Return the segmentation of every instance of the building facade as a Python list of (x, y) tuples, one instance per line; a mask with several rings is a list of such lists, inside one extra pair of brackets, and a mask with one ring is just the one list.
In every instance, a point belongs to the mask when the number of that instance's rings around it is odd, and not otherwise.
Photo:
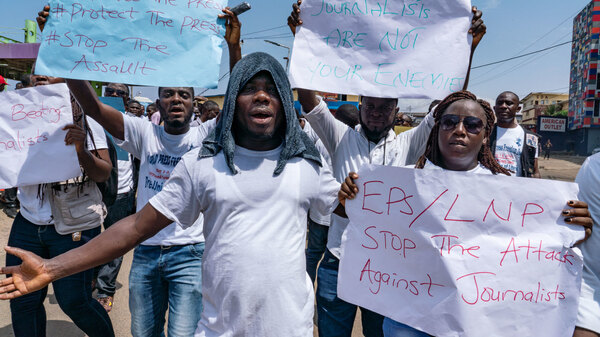
[(565, 93), (532, 92), (521, 100), (523, 117), (521, 124), (529, 129), (534, 130), (538, 120), (538, 117), (544, 114), (548, 108), (553, 105), (558, 107), (559, 103), (569, 99), (569, 95)]
[(594, 148), (600, 147), (600, 78), (598, 74), (598, 66), (599, 62), (598, 53), (600, 33), (600, 0), (592, 0), (573, 20), (573, 35), (569, 92), (568, 135), (569, 149), (579, 154), (586, 155), (590, 154)]

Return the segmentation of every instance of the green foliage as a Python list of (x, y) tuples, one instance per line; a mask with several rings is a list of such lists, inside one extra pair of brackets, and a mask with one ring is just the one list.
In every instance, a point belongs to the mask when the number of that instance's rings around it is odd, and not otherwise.
[(559, 111), (556, 105), (551, 105), (545, 108), (544, 114), (548, 116), (561, 117), (566, 117), (568, 116), (568, 112), (567, 110), (563, 110)]
[(552, 116), (561, 117), (568, 117), (568, 110), (560, 110), (562, 111), (558, 111)]
[(547, 106), (545, 110), (545, 115), (554, 116), (554, 115), (557, 111), (557, 107), (554, 105), (549, 105), (551, 106)]

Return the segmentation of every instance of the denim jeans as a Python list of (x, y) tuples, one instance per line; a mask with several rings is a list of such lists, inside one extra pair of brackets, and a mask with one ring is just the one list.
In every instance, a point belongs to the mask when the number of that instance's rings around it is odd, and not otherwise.
[[(52, 283), (56, 298), (60, 307), (84, 333), (91, 337), (115, 336), (110, 318), (102, 306), (92, 298), (91, 282), (93, 275), (93, 269), (86, 271), (57, 280)], [(30, 251), (44, 258), (51, 258), (83, 245), (100, 233), (100, 227), (83, 231), (80, 241), (73, 241), (71, 235), (61, 235), (57, 233), (53, 225), (38, 226), (30, 222), (18, 213), (13, 223), (7, 245)], [(42, 289), (15, 299), (10, 300), (11, 315), (13, 330), (16, 337), (39, 337), (46, 336), (46, 314), (43, 304), (48, 288), (46, 287)], [(20, 265), (21, 260), (14, 255), (6, 254), (6, 266)]]
[(318, 264), (322, 257), (326, 249), (328, 232), (329, 228), (330, 227), (321, 225), (313, 221), (309, 217), (308, 222), (308, 244), (305, 252), (306, 256), (306, 266), (307, 272), (310, 277), (312, 282), (314, 283)]
[(351, 336), (357, 308), (361, 309), (363, 333), (364, 337), (383, 337), (383, 332), (382, 328), (383, 320), (383, 316), (369, 310), (341, 300), (337, 295), (337, 284), (339, 264), (339, 260), (327, 249), (318, 270), (316, 299), (317, 301), (319, 336), (324, 337), (342, 336), (347, 337)]
[[(116, 281), (123, 259), (122, 257), (119, 257), (97, 268), (96, 288), (98, 292), (97, 296), (100, 297), (114, 296), (116, 290)], [(126, 193), (118, 194), (113, 205), (109, 206), (106, 219), (104, 221), (104, 228), (107, 229), (112, 225), (122, 219), (130, 215), (135, 213), (135, 195), (134, 190)]]
[(383, 326), (384, 336), (387, 337), (429, 337), (430, 335), (426, 333), (386, 317), (384, 320)]
[(135, 250), (129, 278), (129, 304), (131, 315), (131, 332), (134, 337), (155, 337), (164, 336), (165, 314), (168, 307), (169, 315), (167, 331), (169, 337), (188, 337), (193, 336), (201, 316), (202, 306), (202, 256), (204, 252), (204, 242), (195, 244), (168, 247), (140, 245)]

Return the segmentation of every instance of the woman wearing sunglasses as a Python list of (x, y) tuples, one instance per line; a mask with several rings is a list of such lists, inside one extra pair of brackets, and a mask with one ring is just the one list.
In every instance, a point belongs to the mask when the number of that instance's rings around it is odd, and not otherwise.
[[(489, 137), (494, 124), (494, 113), (489, 104), (466, 90), (448, 95), (436, 108), (434, 114), (435, 124), (432, 129), (425, 152), (418, 161), (415, 168), (419, 169), (464, 171), (477, 174), (501, 174), (510, 175), (509, 171), (500, 166), (496, 161), (489, 147)], [(562, 211), (566, 223), (586, 226), (586, 240), (591, 233), (592, 220), (586, 203), (579, 201), (569, 201), (568, 205), (575, 208)], [(430, 336), (425, 333), (393, 320), (386, 317), (383, 326), (385, 337), (415, 337)], [(345, 199), (353, 199), (358, 192), (358, 188), (354, 181), (359, 177), (356, 173), (351, 172), (344, 182), (338, 194), (339, 203), (345, 206)]]

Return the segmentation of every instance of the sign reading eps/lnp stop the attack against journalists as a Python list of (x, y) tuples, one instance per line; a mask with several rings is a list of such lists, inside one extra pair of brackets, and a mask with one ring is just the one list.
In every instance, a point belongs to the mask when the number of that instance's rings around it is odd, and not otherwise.
[(6, 188), (31, 185), (61, 181), (80, 176), (81, 172), (74, 146), (66, 146), (64, 140), (67, 132), (61, 129), (66, 125), (73, 123), (72, 112), (69, 91), (66, 84), (55, 84), (7, 92), (0, 95), (0, 188)]
[(565, 182), (425, 169), (413, 169), (376, 166), (365, 166), (360, 170), (357, 182), (359, 193), (355, 199), (347, 202), (346, 209), (350, 222), (344, 235), (337, 292), (340, 298), (436, 336), (571, 336), (575, 327), (582, 272), (582, 260), (579, 249), (570, 247), (584, 236), (582, 226), (566, 225), (560, 212), (566, 207), (567, 200), (577, 199), (577, 185)]
[(450, 93), (462, 90), (467, 72), (472, 38), (468, 32), (472, 16), (470, 0), (447, 0), (443, 1), (421, 0), (356, 0), (352, 1), (332, 0), (303, 0), (301, 7), (301, 18), (303, 23), (299, 28), (295, 37), (290, 74), (293, 87), (348, 94), (397, 98), (442, 98)]
[(221, 44), (225, 33), (224, 20), (218, 20), (218, 16), (227, 4), (227, 0), (105, 0), (101, 1), (83, 0), (51, 0), (50, 5), (50, 15), (44, 30), (35, 73), (60, 77), (155, 86), (188, 86), (212, 88), (217, 86), (222, 50)]

